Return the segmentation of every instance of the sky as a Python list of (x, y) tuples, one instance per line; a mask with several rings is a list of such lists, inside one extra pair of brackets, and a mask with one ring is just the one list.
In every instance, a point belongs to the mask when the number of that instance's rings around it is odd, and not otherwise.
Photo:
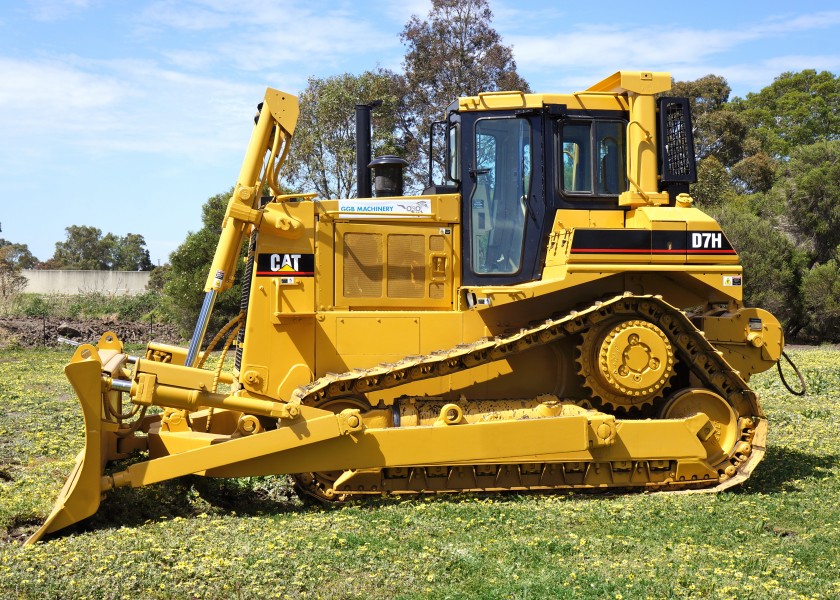
[[(42, 261), (50, 258), (69, 225), (89, 225), (120, 236), (135, 232), (144, 236), (154, 264), (163, 264), (190, 232), (201, 228), (201, 206), (211, 196), (228, 190), (235, 182), (250, 135), (255, 108), (268, 86), (298, 95), (309, 78), (361, 72), (379, 67), (401, 71), (404, 51), (399, 35), (411, 15), (427, 16), (431, 0), (0, 0), (0, 238), (25, 245)], [(518, 70), (535, 92), (569, 92), (581, 90), (620, 69), (670, 71), (676, 80), (692, 80), (710, 73), (726, 77), (736, 97), (759, 91), (783, 72), (813, 69), (840, 73), (840, 5), (835, 0), (659, 2), (598, 1), (597, 5), (546, 0), (489, 0), (496, 29), (513, 51)]]

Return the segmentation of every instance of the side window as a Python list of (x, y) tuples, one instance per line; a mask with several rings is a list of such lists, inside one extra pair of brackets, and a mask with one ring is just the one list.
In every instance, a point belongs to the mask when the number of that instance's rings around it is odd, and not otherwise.
[(559, 169), (562, 180), (561, 188), (565, 194), (574, 195), (607, 196), (616, 196), (627, 189), (625, 153), (625, 124), (617, 121), (592, 121), (583, 123), (566, 123), (561, 127), (560, 142), (562, 169)]
[(460, 159), (458, 150), (460, 147), (460, 123), (455, 123), (448, 128), (448, 164), (449, 166), (448, 181), (460, 181)]
[(525, 119), (488, 119), (478, 120), (475, 130), (475, 185), (470, 199), (471, 217), (472, 271), (478, 274), (516, 274), (521, 269), (525, 223), (526, 203), (528, 198), (532, 168), (531, 145), (531, 127)]
[(563, 191), (574, 193), (591, 193), (591, 154), (590, 125), (567, 125), (562, 128)]
[(613, 122), (596, 122), (595, 131), (595, 138), (598, 150), (597, 163), (597, 189), (599, 195), (617, 195), (628, 189), (624, 156), (625, 143), (624, 139), (625, 127), (623, 123)]

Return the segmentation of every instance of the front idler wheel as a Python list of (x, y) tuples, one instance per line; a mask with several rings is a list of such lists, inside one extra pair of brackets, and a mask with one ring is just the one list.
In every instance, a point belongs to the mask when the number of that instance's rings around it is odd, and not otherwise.
[(698, 388), (691, 388), (679, 391), (668, 398), (660, 413), (661, 418), (668, 419), (674, 419), (690, 417), (699, 413), (705, 414), (709, 419), (714, 429), (713, 434), (702, 441), (707, 450), (709, 461), (714, 464), (729, 456), (735, 448), (740, 436), (738, 417), (732, 406), (721, 396), (709, 390)]

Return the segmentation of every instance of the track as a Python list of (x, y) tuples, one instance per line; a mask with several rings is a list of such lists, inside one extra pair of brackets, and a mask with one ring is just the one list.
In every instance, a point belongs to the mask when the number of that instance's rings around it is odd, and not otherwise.
[[(296, 478), (298, 487), (306, 494), (325, 501), (343, 500), (352, 494), (478, 491), (590, 489), (594, 487), (644, 487), (669, 490), (706, 488), (710, 491), (720, 490), (744, 481), (763, 456), (766, 423), (756, 395), (682, 312), (657, 296), (636, 296), (625, 294), (525, 329), (511, 335), (483, 340), (422, 356), (407, 357), (399, 362), (340, 374), (329, 374), (297, 390), (291, 402), (312, 405), (340, 403), (340, 399), (440, 376), (507, 358), (514, 354), (580, 334), (604, 322), (638, 320), (656, 325), (663, 332), (681, 362), (689, 368), (701, 385), (697, 390), (700, 396), (709, 391), (725, 400), (737, 420), (736, 439), (727, 453), (714, 457), (713, 469), (718, 473), (717, 479), (679, 481), (674, 479), (676, 461), (630, 461), (418, 466), (365, 473), (299, 474)], [(601, 475), (595, 484), (594, 474), (609, 471), (608, 484)]]

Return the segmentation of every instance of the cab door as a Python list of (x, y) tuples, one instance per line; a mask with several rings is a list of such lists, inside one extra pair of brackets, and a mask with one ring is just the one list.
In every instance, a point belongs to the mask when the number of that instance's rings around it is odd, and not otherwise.
[(464, 234), (462, 241), (463, 270), (462, 281), (464, 285), (500, 285), (520, 283), (537, 279), (541, 270), (540, 260), (543, 223), (545, 214), (542, 130), (542, 117), (540, 111), (517, 111), (517, 113), (487, 112), (461, 115), (461, 130), (463, 134), (462, 171), (462, 219)]

